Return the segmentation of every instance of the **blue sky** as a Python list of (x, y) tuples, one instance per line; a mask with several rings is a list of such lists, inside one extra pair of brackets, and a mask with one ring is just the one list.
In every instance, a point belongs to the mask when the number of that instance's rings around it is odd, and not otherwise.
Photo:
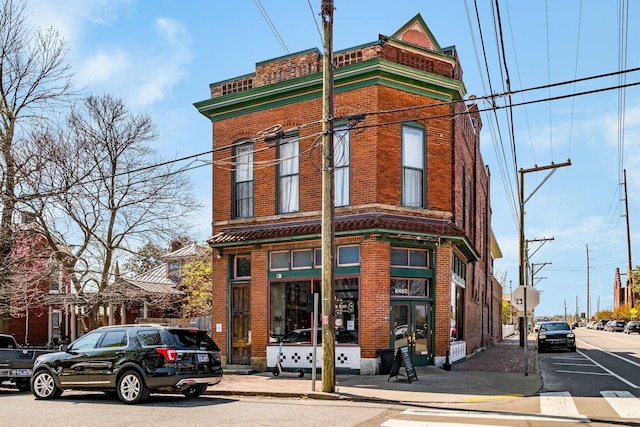
[[(586, 310), (586, 288), (589, 281), (591, 313), (613, 306), (612, 293), (615, 268), (626, 274), (628, 256), (621, 173), (626, 167), (633, 266), (640, 264), (637, 244), (640, 226), (640, 107), (638, 86), (572, 97), (568, 95), (639, 82), (639, 72), (514, 94), (511, 102), (527, 104), (513, 109), (513, 144), (510, 138), (506, 109), (483, 114), (482, 155), (492, 174), (493, 229), (504, 256), (495, 263), (496, 275), (504, 279), (505, 293), (518, 285), (517, 173), (513, 158), (517, 159), (517, 170), (563, 163), (570, 159), (573, 165), (556, 169), (546, 182), (549, 171), (525, 173), (525, 235), (527, 240), (554, 239), (530, 244), (531, 261), (541, 267), (535, 277), (536, 287), (542, 292), (536, 315), (569, 314)], [(321, 50), (320, 0), (242, 0), (226, 1), (204, 0), (30, 0), (28, 9), (32, 26), (55, 26), (67, 41), (78, 83), (94, 94), (109, 93), (124, 99), (131, 108), (151, 113), (161, 134), (155, 146), (166, 160), (207, 152), (211, 147), (211, 125), (191, 104), (208, 98), (208, 84), (254, 72), (255, 63), (315, 47)], [(640, 67), (640, 27), (640, 6), (632, 1), (626, 13), (628, 30), (620, 30), (620, 2), (569, 1), (499, 2), (506, 61), (512, 92)], [(419, 12), (442, 47), (456, 45), (468, 94), (479, 97), (507, 92), (494, 29), (495, 14), (486, 0), (478, 0), (482, 39), (479, 30), (473, 1), (402, 0), (394, 2), (371, 0), (334, 0), (334, 51), (375, 41), (379, 34), (390, 35)], [(196, 228), (202, 241), (209, 237), (211, 217), (211, 165), (189, 172), (205, 205)], [(506, 106), (506, 97), (497, 97), (495, 105)], [(203, 164), (211, 157), (203, 154), (194, 165)], [(587, 276), (587, 244), (590, 269)], [(262, 15), (261, 4), (270, 21)], [(482, 100), (480, 108), (490, 107)]]

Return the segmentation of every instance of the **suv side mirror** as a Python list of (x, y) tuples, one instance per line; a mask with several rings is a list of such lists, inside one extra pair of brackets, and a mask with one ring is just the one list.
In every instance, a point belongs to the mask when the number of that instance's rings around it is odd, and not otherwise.
[(67, 352), (68, 350), (68, 344), (64, 343), (66, 344), (61, 344), (59, 347), (59, 351), (62, 352)]

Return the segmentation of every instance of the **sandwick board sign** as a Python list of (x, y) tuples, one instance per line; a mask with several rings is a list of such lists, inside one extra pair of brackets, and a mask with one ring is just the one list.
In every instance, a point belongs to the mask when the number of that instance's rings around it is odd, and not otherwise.
[(396, 380), (398, 375), (405, 376), (399, 372), (403, 364), (406, 372), (406, 376), (409, 382), (413, 379), (418, 380), (417, 375), (409, 353), (409, 349), (405, 346), (397, 349), (392, 367), (391, 368), (388, 380), (392, 377), (396, 377)]

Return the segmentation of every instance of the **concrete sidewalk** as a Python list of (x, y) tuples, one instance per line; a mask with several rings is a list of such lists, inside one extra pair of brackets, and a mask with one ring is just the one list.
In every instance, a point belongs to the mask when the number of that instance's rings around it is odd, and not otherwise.
[[(526, 376), (524, 369), (524, 347), (519, 346), (519, 336), (512, 336), (494, 345), (467, 356), (466, 360), (454, 364), (449, 372), (433, 366), (416, 367), (417, 380), (408, 381), (406, 377), (400, 376), (391, 378), (387, 375), (337, 375), (335, 392), (323, 392), (321, 375), (315, 380), (315, 389), (309, 374), (299, 379), (296, 374), (283, 373), (280, 377), (275, 377), (269, 372), (247, 375), (225, 375), (221, 383), (208, 389), (207, 394), (211, 395), (242, 396), (263, 396), (324, 399), (342, 399), (364, 401), (423, 402), (469, 402), (487, 400), (502, 396), (507, 397), (534, 396), (543, 385), (537, 364), (537, 353), (534, 340), (529, 337), (527, 355), (529, 368)], [(401, 367), (400, 373), (406, 373), (405, 369)]]

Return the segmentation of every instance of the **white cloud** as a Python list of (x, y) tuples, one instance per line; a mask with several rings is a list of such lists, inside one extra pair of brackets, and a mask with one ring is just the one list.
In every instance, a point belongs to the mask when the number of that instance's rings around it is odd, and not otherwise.
[(67, 42), (72, 44), (80, 37), (88, 24), (104, 23), (113, 20), (116, 16), (115, 11), (123, 5), (129, 4), (132, 0), (59, 0), (55, 1), (47, 0), (29, 0), (28, 5), (28, 12), (31, 24), (38, 28), (49, 27), (54, 27)]
[(192, 59), (189, 35), (182, 24), (175, 20), (168, 18), (157, 18), (155, 28), (159, 36), (160, 48), (148, 56), (137, 61), (136, 66), (140, 71), (139, 75), (140, 80), (135, 83), (134, 95), (130, 101), (133, 105), (144, 106), (164, 99), (170, 95), (172, 87), (183, 79), (187, 75), (186, 66)]
[(114, 76), (125, 72), (129, 66), (129, 61), (125, 52), (119, 50), (111, 52), (98, 52), (82, 64), (82, 69), (76, 74), (77, 80), (84, 84), (89, 84), (103, 82), (108, 82)]

